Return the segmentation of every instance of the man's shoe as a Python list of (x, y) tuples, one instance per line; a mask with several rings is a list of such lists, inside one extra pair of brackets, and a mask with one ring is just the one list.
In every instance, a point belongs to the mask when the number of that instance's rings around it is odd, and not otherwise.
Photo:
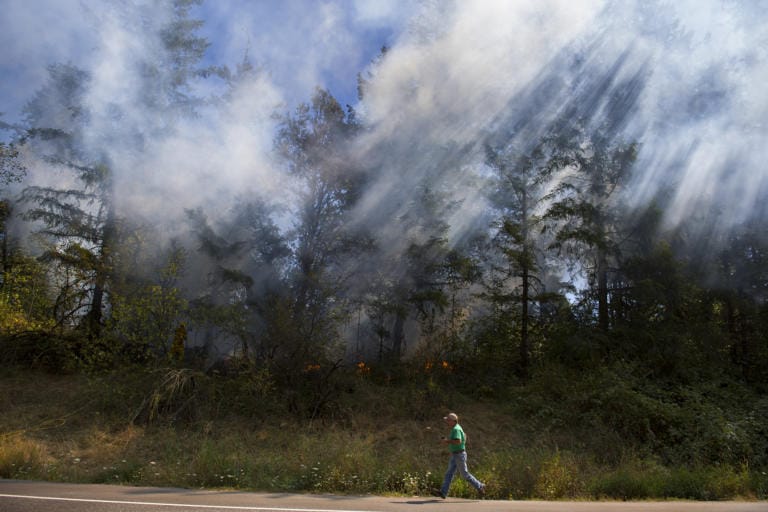
[(485, 496), (485, 485), (482, 485), (478, 490), (478, 492), (481, 498)]
[(441, 499), (446, 499), (446, 495), (441, 492), (442, 491), (436, 490), (432, 492), (432, 494), (433, 496), (443, 498)]

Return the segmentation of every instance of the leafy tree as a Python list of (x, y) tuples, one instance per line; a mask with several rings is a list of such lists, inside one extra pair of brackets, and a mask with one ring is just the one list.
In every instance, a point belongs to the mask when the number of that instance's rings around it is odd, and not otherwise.
[[(469, 286), (478, 281), (479, 273), (476, 261), (468, 253), (465, 247), (450, 247), (447, 238), (432, 236), (425, 241), (411, 243), (407, 252), (408, 269), (407, 280), (410, 284), (407, 290), (407, 304), (414, 310), (421, 325), (421, 337), (428, 345), (437, 340), (437, 347), (425, 347), (432, 353), (426, 353), (427, 357), (455, 355), (459, 351), (463, 333), (468, 319), (467, 296)], [(396, 356), (402, 355), (397, 351)]]
[(37, 331), (46, 330), (51, 328), (49, 286), (47, 271), (37, 260), (26, 255), (17, 248), (6, 254), (0, 287), (0, 331), (5, 336), (31, 331)]
[[(328, 91), (317, 89), (310, 103), (300, 105), (292, 115), (283, 116), (275, 147), (287, 164), (289, 172), (298, 182), (296, 218), (292, 235), (293, 258), (292, 279), (292, 312), (305, 357), (323, 352), (323, 344), (335, 339), (333, 316), (341, 312), (337, 298), (341, 296), (339, 287), (348, 276), (342, 265), (345, 258), (364, 247), (365, 241), (346, 228), (346, 215), (356, 203), (364, 176), (347, 151), (358, 129), (351, 111), (345, 112)], [(322, 345), (312, 347), (312, 343), (319, 340)]]
[(766, 350), (764, 323), (759, 317), (765, 314), (765, 305), (768, 298), (768, 240), (765, 236), (761, 222), (754, 222), (735, 227), (728, 236), (725, 248), (720, 251), (715, 262), (717, 279), (712, 285), (712, 293), (721, 301), (725, 335), (731, 360), (740, 371), (742, 377), (749, 382), (754, 382), (765, 367), (764, 358)]
[[(195, 35), (202, 22), (190, 18), (190, 9), (200, 0), (164, 0), (160, 6), (169, 9), (171, 19), (143, 16), (140, 26), (149, 38), (158, 37), (158, 51), (148, 53), (126, 70), (136, 75), (138, 86), (130, 97), (107, 105), (111, 119), (123, 119), (121, 123), (102, 124), (103, 109), (88, 110), (86, 97), (94, 80), (89, 73), (70, 65), (57, 64), (49, 67), (49, 81), (34, 96), (25, 108), (27, 128), (26, 144), (41, 159), (57, 169), (72, 173), (63, 181), (74, 180), (75, 185), (34, 185), (24, 189), (23, 197), (29, 208), (25, 217), (44, 226), (41, 231), (50, 241), (45, 253), (47, 260), (60, 266), (59, 320), (74, 321), (92, 337), (99, 337), (104, 323), (102, 316), (109, 308), (110, 296), (117, 292), (114, 286), (116, 268), (125, 269), (117, 263), (122, 243), (121, 218), (116, 210), (115, 185), (116, 175), (125, 163), (113, 160), (113, 145), (121, 143), (134, 147), (147, 141), (147, 137), (159, 137), (167, 133), (181, 116), (192, 115), (199, 101), (191, 92), (190, 81), (212, 72), (198, 67), (208, 43)], [(125, 114), (138, 108), (150, 108), (156, 115), (139, 125), (130, 121), (138, 118)], [(140, 11), (144, 6), (132, 6)]]
[[(121, 292), (113, 295), (111, 303), (112, 311), (109, 324), (111, 334), (121, 341), (122, 351), (129, 360), (140, 362), (163, 360), (171, 356), (172, 343), (178, 339), (177, 333), (188, 317), (188, 305), (179, 286), (179, 280), (185, 270), (186, 256), (184, 249), (173, 247), (169, 250), (167, 260), (162, 267), (151, 273), (154, 278), (134, 282), (131, 286), (121, 285)], [(176, 352), (174, 357), (183, 358), (183, 345), (175, 348)]]
[(194, 302), (194, 317), (198, 322), (215, 326), (238, 340), (241, 354), (248, 355), (250, 348), (255, 348), (257, 358), (268, 360), (276, 356), (276, 348), (270, 335), (280, 314), (275, 309), (281, 304), (286, 294), (283, 273), (284, 260), (289, 256), (289, 249), (271, 217), (272, 208), (260, 200), (238, 203), (233, 209), (233, 216), (215, 229), (201, 210), (187, 212), (198, 240), (202, 262), (197, 263), (207, 270), (206, 285)]
[[(466, 319), (462, 294), (471, 283), (477, 280), (477, 265), (462, 245), (451, 247), (448, 238), (449, 224), (445, 221), (461, 204), (451, 200), (445, 190), (440, 190), (444, 183), (432, 188), (429, 179), (424, 179), (423, 184), (398, 220), (398, 232), (405, 241), (398, 243), (395, 253), (383, 246), (372, 258), (373, 269), (369, 270), (375, 277), (367, 280), (372, 286), (364, 291), (371, 300), (367, 306), (376, 319), (380, 345), (385, 335), (390, 341), (389, 354), (394, 362), (399, 362), (407, 347), (405, 328), (407, 320), (413, 315), (419, 322), (421, 339), (431, 347), (422, 347), (431, 353), (427, 357), (442, 356), (456, 348), (455, 343)], [(391, 320), (391, 327), (386, 329), (387, 320)]]

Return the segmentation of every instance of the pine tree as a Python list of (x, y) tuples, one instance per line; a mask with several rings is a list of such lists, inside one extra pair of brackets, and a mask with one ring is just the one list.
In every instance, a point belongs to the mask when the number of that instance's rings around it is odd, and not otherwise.
[[(519, 368), (522, 376), (527, 376), (530, 364), (531, 343), (530, 339), (531, 307), (542, 287), (540, 263), (542, 259), (540, 241), (537, 235), (541, 228), (542, 220), (536, 212), (542, 208), (547, 171), (546, 144), (540, 144), (524, 154), (507, 145), (486, 146), (486, 164), (495, 172), (491, 200), (499, 215), (493, 226), (493, 246), (501, 256), (500, 264), (491, 264), (491, 282), (488, 290), (490, 299), (494, 306), (501, 308), (501, 315), (510, 316), (515, 313), (506, 307), (510, 302), (519, 304), (519, 313), (515, 315), (519, 325)], [(510, 324), (517, 323), (507, 318), (498, 320)]]
[(619, 255), (622, 238), (622, 224), (618, 201), (618, 193), (629, 178), (629, 173), (637, 155), (638, 144), (613, 140), (609, 134), (599, 130), (590, 131), (576, 124), (564, 128), (552, 140), (554, 152), (550, 162), (552, 177), (556, 185), (547, 197), (551, 203), (544, 216), (554, 226), (554, 242), (549, 247), (571, 257), (581, 271), (586, 273), (590, 286), (595, 292), (597, 299), (597, 324), (604, 332), (610, 328), (609, 307), (609, 276)]

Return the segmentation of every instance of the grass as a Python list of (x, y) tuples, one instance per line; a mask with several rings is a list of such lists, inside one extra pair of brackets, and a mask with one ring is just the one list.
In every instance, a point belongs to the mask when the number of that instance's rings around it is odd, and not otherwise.
[[(628, 446), (620, 460), (607, 463), (576, 438), (564, 443), (564, 437), (531, 430), (531, 425), (496, 403), (475, 401), (453, 392), (450, 405), (434, 384), (393, 389), (385, 384), (362, 383), (348, 396), (342, 394), (323, 420), (303, 421), (279, 408), (279, 399), (268, 399), (252, 389), (238, 395), (237, 386), (201, 378), (176, 385), (173, 393), (158, 393), (157, 382), (169, 382), (167, 377), (151, 380), (146, 375), (88, 377), (81, 375), (61, 376), (8, 370), (0, 375), (0, 477), (68, 482), (325, 493), (427, 495), (439, 486), (448, 459), (438, 440), (445, 433), (441, 418), (451, 405), (464, 416), (463, 424), (469, 435), (470, 470), (486, 484), (489, 499), (768, 499), (768, 479), (765, 472), (742, 465), (669, 466)], [(474, 491), (463, 481), (455, 480), (451, 491), (454, 496), (475, 497)]]

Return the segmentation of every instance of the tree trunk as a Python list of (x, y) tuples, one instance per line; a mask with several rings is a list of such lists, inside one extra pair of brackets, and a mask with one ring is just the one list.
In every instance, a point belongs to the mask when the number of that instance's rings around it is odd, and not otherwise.
[(91, 307), (87, 319), (87, 328), (88, 336), (94, 339), (98, 338), (101, 333), (101, 322), (104, 292), (104, 288), (101, 283), (97, 283), (94, 287)]
[(529, 268), (524, 267), (522, 277), (522, 291), (521, 304), (522, 308), (520, 349), (521, 369), (521, 376), (527, 379), (530, 364), (529, 349), (529, 300), (530, 277)]
[(529, 330), (528, 326), (529, 314), (530, 289), (531, 253), (529, 242), (529, 216), (528, 193), (527, 189), (523, 189), (522, 194), (522, 236), (523, 252), (521, 264), (522, 269), (521, 326), (520, 353), (521, 377), (527, 378), (529, 369)]
[(392, 354), (395, 361), (399, 361), (403, 350), (405, 337), (404, 332), (405, 312), (404, 308), (397, 308), (393, 330), (393, 339)]
[(598, 247), (597, 282), (598, 290), (598, 325), (601, 330), (608, 331), (609, 327), (608, 287), (608, 280), (607, 259), (606, 250), (602, 247)]
[(112, 273), (112, 266), (113, 252), (117, 237), (117, 218), (114, 206), (111, 177), (105, 169), (104, 174), (106, 180), (102, 195), (102, 204), (107, 208), (107, 213), (101, 233), (101, 245), (98, 266), (94, 269), (96, 273), (92, 302), (87, 321), (88, 335), (97, 339), (101, 334), (102, 315), (106, 286)]

